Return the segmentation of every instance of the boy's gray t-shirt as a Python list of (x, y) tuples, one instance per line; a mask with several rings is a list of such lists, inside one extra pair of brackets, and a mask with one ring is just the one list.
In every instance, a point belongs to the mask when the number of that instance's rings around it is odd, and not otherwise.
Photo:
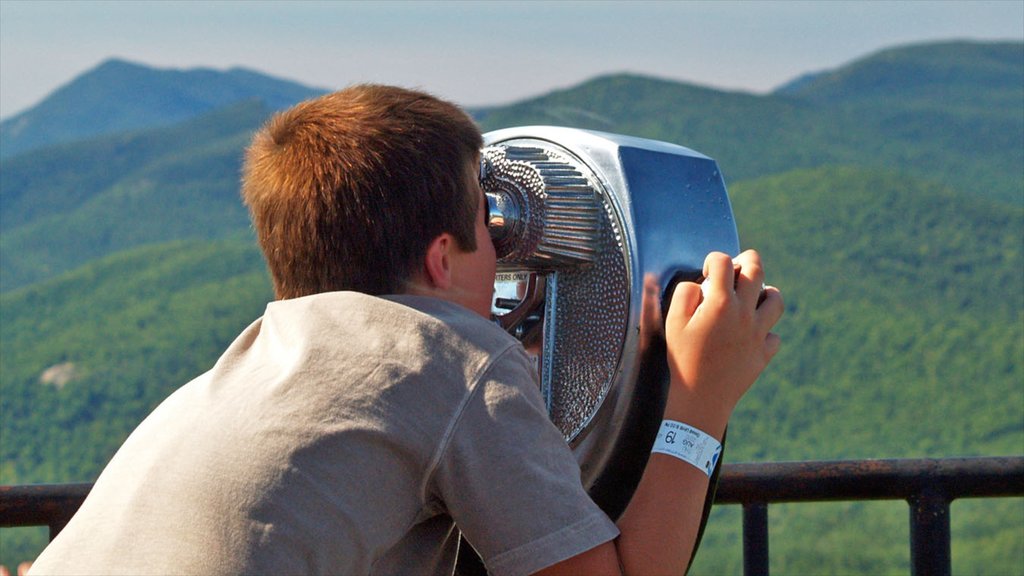
[(491, 574), (528, 574), (615, 538), (617, 529), (580, 486), (579, 468), (558, 430), (548, 420), (532, 365), (519, 343), (493, 324), (456, 305), (435, 299), (409, 296), (378, 298), (350, 292), (337, 292), (271, 303), (263, 316), (241, 334), (210, 371), (175, 392), (133, 432), (100, 477), (81, 510), (35, 564), (31, 573), (132, 574), (406, 574), (451, 572), (460, 530), (482, 555)]

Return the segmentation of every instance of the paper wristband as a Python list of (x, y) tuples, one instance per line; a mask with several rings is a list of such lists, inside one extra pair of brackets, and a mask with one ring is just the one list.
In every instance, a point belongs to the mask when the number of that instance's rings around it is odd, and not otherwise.
[(668, 420), (663, 420), (652, 449), (652, 453), (661, 453), (676, 457), (704, 471), (710, 478), (721, 454), (722, 446), (716, 439), (698, 429), (678, 421)]

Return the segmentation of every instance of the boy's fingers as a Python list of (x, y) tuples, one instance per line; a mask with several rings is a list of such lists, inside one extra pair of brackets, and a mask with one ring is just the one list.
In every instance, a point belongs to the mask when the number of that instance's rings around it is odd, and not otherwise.
[(735, 281), (735, 269), (733, 261), (728, 255), (720, 252), (712, 252), (706, 257), (703, 270), (704, 280), (701, 285), (702, 293), (706, 299), (712, 294), (724, 295), (733, 293)]
[(764, 286), (764, 272), (759, 255), (754, 251), (746, 251), (734, 260), (738, 268), (736, 279), (736, 292), (741, 302), (747, 305), (756, 307), (760, 295)]
[(668, 312), (668, 322), (681, 320), (684, 324), (689, 322), (690, 318), (694, 315), (703, 298), (701, 286), (692, 282), (680, 282), (675, 287)]
[(775, 325), (782, 316), (784, 312), (784, 302), (780, 291), (775, 286), (765, 286), (763, 293), (763, 300), (757, 308), (757, 315), (761, 322), (764, 330), (768, 331)]

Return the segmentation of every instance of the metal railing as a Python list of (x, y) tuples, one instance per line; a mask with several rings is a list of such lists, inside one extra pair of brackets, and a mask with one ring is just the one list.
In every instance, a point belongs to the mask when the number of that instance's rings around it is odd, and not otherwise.
[(744, 574), (748, 576), (769, 574), (768, 503), (868, 500), (905, 500), (909, 503), (910, 522), (911, 571), (915, 575), (948, 575), (951, 571), (950, 522), (949, 511), (951, 502), (958, 498), (1024, 496), (1024, 456), (994, 458), (921, 459), (735, 464), (725, 466), (716, 497), (716, 504), (742, 504), (743, 511)]
[[(769, 574), (768, 503), (780, 503), (865, 500), (905, 500), (909, 503), (910, 522), (911, 571), (915, 575), (947, 575), (951, 573), (950, 522), (949, 509), (952, 501), (959, 498), (1024, 497), (1024, 457), (988, 457), (984, 458), (870, 460), (822, 462), (746, 463), (725, 465), (715, 499), (716, 504), (738, 504), (743, 506), (743, 538), (744, 574), (748, 576)], [(0, 486), (0, 527), (49, 526), (51, 540), (64, 527), (85, 498), (92, 485), (84, 484)]]

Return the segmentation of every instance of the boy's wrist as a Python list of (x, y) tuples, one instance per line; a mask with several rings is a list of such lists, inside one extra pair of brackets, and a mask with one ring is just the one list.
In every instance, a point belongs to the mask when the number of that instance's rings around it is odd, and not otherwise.
[(670, 389), (663, 419), (679, 421), (699, 429), (717, 440), (721, 441), (732, 412), (732, 406), (722, 398), (704, 398), (698, 395), (688, 394), (673, 385)]

